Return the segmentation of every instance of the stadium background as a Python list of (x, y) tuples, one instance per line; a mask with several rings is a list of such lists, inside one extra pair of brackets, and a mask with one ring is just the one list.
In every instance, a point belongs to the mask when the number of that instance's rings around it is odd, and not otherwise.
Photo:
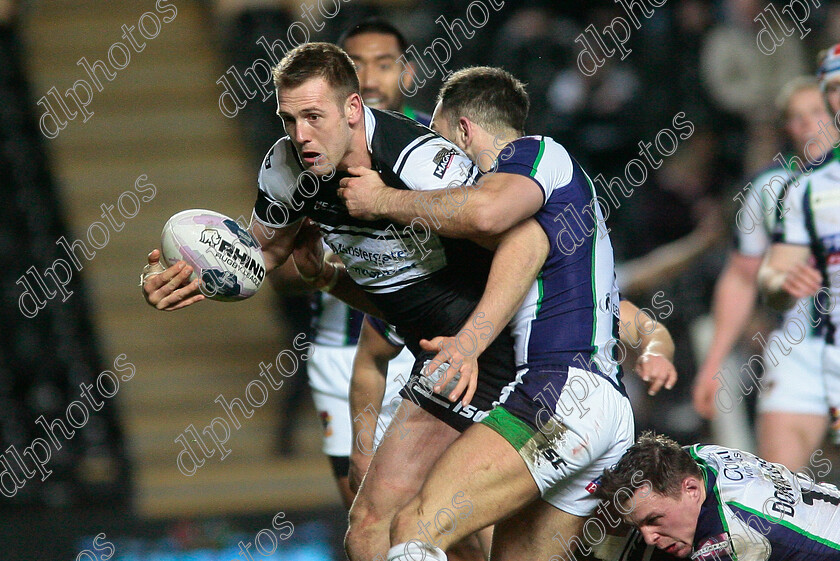
[[(306, 325), (294, 310), (284, 310), (269, 289), (240, 304), (209, 303), (174, 314), (158, 314), (146, 306), (135, 284), (147, 251), (157, 245), (161, 226), (170, 215), (185, 208), (210, 208), (236, 217), (251, 212), (258, 159), (283, 131), (271, 100), (250, 99), (234, 117), (223, 116), (218, 104), (231, 65), (241, 73), (267, 52), (256, 41), (286, 39), (290, 24), (306, 21), (297, 2), (172, 0), (177, 16), (161, 21), (159, 33), (108, 79), (101, 69), (86, 123), (80, 114), (49, 140), (38, 129), (44, 106), (37, 104), (54, 86), (60, 94), (88, 75), (77, 60), (106, 61), (112, 45), (148, 11), (171, 17), (152, 1), (49, 0), (17, 2), (0, 0), (0, 175), (5, 201), (0, 207), (0, 330), (0, 432), (3, 450), (22, 450), (45, 432), (36, 419), (65, 419), (82, 383), (90, 384), (123, 353), (137, 371), (106, 404), (51, 453), (48, 478), (28, 477), (12, 497), (0, 497), (0, 534), (7, 559), (71, 559), (105, 554), (103, 540), (113, 544), (116, 559), (236, 559), (239, 540), (251, 541), (282, 511), (295, 530), (270, 559), (334, 559), (345, 521), (326, 460), (320, 452), (320, 426), (310, 403), (303, 371), (295, 374), (230, 435), (228, 458), (211, 457), (189, 478), (175, 464), (182, 447), (176, 440), (191, 424), (200, 430), (224, 412), (215, 397), (244, 399), (245, 387)], [(698, 418), (690, 406), (690, 385), (709, 330), (707, 314), (714, 280), (722, 268), (730, 243), (735, 193), (782, 148), (772, 99), (789, 76), (814, 73), (815, 52), (840, 38), (840, 6), (829, 2), (811, 10), (804, 40), (795, 33), (770, 57), (754, 48), (760, 25), (752, 21), (768, 4), (750, 0), (635, 2), (640, 28), (633, 27), (624, 61), (615, 53), (589, 78), (576, 67), (581, 44), (574, 41), (592, 23), (597, 31), (627, 13), (619, 2), (520, 2), (484, 0), (490, 19), (469, 39), (456, 30), (462, 48), (453, 48), (449, 70), (473, 64), (501, 65), (528, 83), (532, 104), (528, 131), (549, 135), (566, 145), (593, 175), (624, 176), (626, 164), (682, 111), (695, 132), (613, 211), (608, 222), (625, 283), (624, 293), (642, 307), (661, 289), (674, 308), (665, 322), (676, 340), (680, 385), (655, 401), (636, 395), (638, 426), (652, 426), (684, 442), (725, 437), (749, 447), (749, 429), (737, 418), (733, 428), (710, 427)], [(464, 20), (468, 2), (439, 0), (367, 2), (352, 0), (321, 3), (339, 11), (316, 32), (309, 26), (310, 40), (333, 41), (348, 23), (373, 14), (391, 18), (420, 53), (437, 39), (454, 42), (435, 19)], [(67, 255), (56, 240), (88, 240), (95, 221), (107, 228), (107, 242), (73, 274), (66, 301), (58, 294), (28, 319), (18, 308), (24, 275), (31, 266), (40, 273)], [(130, 219), (108, 221), (100, 205), (116, 205), (144, 174), (157, 191)], [(408, 103), (429, 112), (440, 81), (438, 71)], [(652, 278), (644, 273), (670, 258), (679, 263)], [(763, 330), (774, 320), (768, 314), (747, 331)], [(746, 358), (756, 350), (745, 345), (739, 352)], [(8, 453), (0, 469), (14, 465)]]

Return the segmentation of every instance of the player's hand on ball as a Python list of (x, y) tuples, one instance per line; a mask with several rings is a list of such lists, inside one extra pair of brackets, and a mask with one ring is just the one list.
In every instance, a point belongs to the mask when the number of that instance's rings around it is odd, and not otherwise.
[(389, 189), (382, 180), (378, 172), (364, 167), (349, 167), (347, 172), (358, 177), (344, 178), (340, 180), (340, 187), (337, 192), (338, 196), (343, 199), (350, 215), (363, 220), (375, 220), (381, 218), (382, 198), (387, 195)]
[(668, 390), (672, 389), (677, 380), (677, 373), (673, 364), (665, 357), (661, 355), (653, 353), (645, 353), (640, 356), (636, 362), (635, 367), (636, 372), (642, 380), (648, 384), (648, 394), (652, 396), (656, 395), (662, 387)]
[(298, 272), (303, 279), (318, 277), (323, 273), (325, 256), (320, 229), (317, 225), (308, 218), (305, 218), (295, 238), (292, 256), (295, 266)]
[(143, 272), (143, 294), (148, 304), (160, 310), (170, 311), (182, 308), (204, 299), (204, 295), (199, 292), (199, 280), (188, 281), (193, 269), (183, 261), (179, 261), (169, 268), (164, 268), (160, 262), (161, 254), (159, 250), (155, 248), (148, 256), (148, 263)]
[[(426, 351), (438, 351), (423, 374), (436, 377), (433, 391), (443, 395), (445, 391), (449, 393), (443, 396), (454, 403), (460, 396), (463, 407), (469, 405), (476, 391), (478, 376), (477, 354), (473, 353), (465, 356), (458, 348), (455, 337), (437, 337), (431, 340), (420, 340), (421, 348)], [(452, 389), (452, 381), (459, 376), (457, 383)], [(448, 367), (444, 372), (443, 367), (448, 363)]]

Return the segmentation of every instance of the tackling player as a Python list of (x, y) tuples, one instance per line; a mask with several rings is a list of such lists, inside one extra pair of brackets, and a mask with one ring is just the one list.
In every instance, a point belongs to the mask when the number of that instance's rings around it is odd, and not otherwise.
[(783, 467), (742, 451), (717, 446), (699, 445), (683, 448), (665, 436), (645, 433), (614, 467), (604, 472), (597, 493), (624, 514), (624, 519), (639, 529), (647, 543), (677, 557), (705, 560), (734, 561), (738, 560), (761, 561), (780, 559), (791, 561), (840, 561), (840, 491), (832, 485), (816, 483)]
[[(808, 463), (808, 457), (824, 438), (828, 414), (821, 364), (823, 324), (813, 325), (814, 305), (812, 298), (807, 298), (786, 312), (781, 326), (796, 318), (805, 328), (804, 338), (793, 346), (789, 354), (764, 355), (763, 391), (758, 396), (757, 438), (759, 455), (797, 470)], [(744, 196), (744, 205), (737, 215), (736, 247), (717, 284), (712, 308), (715, 321), (715, 334), (705, 362), (698, 373), (694, 389), (694, 407), (703, 416), (710, 419), (716, 412), (715, 395), (721, 385), (718, 379), (722, 362), (744, 330), (753, 312), (758, 291), (757, 278), (762, 259), (770, 247), (777, 214), (775, 208), (790, 175), (802, 171), (775, 166), (759, 174), (752, 182), (752, 188)], [(797, 78), (786, 85), (778, 97), (777, 106), (784, 119), (784, 129), (795, 149), (796, 157), (807, 162), (805, 150), (818, 139), (825, 148), (837, 143), (838, 136), (816, 80), (812, 78)], [(772, 332), (769, 338), (785, 339), (782, 327)], [(824, 166), (836, 156), (830, 152), (816, 168)], [(793, 154), (784, 160), (792, 161)]]
[[(435, 231), (444, 236), (473, 238), (497, 235), (514, 225), (540, 224), (536, 237), (551, 240), (551, 249), (535, 283), (506, 292), (493, 290), (495, 279), (511, 275), (494, 261), (485, 293), (457, 337), (447, 336), (423, 343), (425, 350), (444, 349), (433, 360), (451, 365), (440, 387), (457, 371), (461, 378), (448, 397), (467, 405), (477, 382), (485, 376), (476, 363), (491, 337), (482, 337), (474, 327), (481, 317), (501, 326), (510, 321), (516, 340), (517, 376), (495, 408), (449, 447), (432, 468), (419, 494), (397, 513), (390, 525), (389, 561), (404, 560), (423, 554), (427, 559), (444, 560), (447, 544), (495, 522), (492, 556), (497, 559), (545, 558), (570, 552), (586, 518), (598, 504), (585, 488), (633, 442), (633, 417), (611, 349), (618, 334), (619, 297), (614, 282), (612, 250), (589, 178), (563, 147), (545, 136), (522, 136), (529, 100), (521, 83), (501, 69), (478, 67), (455, 72), (442, 86), (432, 126), (466, 152), (485, 174), (473, 188), (451, 183), (448, 188), (417, 193), (386, 187), (378, 172), (355, 166), (347, 171), (360, 177), (343, 179), (340, 193), (353, 217), (409, 224), (426, 215)], [(377, 554), (383, 523), (392, 460), (387, 438), (374, 458), (352, 510), (347, 542), (351, 559), (361, 561)], [(429, 520), (460, 495), (472, 501), (470, 515), (440, 524)], [(424, 529), (424, 546), (415, 541), (418, 527)], [(445, 157), (437, 159), (442, 170), (450, 164)]]

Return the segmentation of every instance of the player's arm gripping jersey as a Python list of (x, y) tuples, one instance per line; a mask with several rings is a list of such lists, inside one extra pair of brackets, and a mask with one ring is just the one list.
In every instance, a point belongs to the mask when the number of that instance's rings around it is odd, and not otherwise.
[(718, 446), (695, 445), (687, 449), (700, 467), (706, 481), (706, 498), (701, 508), (696, 530), (692, 560), (749, 561), (819, 561), (840, 560), (840, 490), (828, 484), (818, 484), (802, 475), (795, 475), (780, 464), (773, 464), (748, 453)]

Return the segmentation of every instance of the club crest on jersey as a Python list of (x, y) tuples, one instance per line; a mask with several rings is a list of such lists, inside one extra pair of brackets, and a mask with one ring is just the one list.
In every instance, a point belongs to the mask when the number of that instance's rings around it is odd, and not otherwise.
[(443, 148), (434, 156), (433, 161), (436, 165), (433, 175), (438, 178), (443, 178), (452, 161), (453, 157), (457, 154), (456, 150), (448, 148)]
[(732, 556), (733, 550), (730, 538), (726, 532), (718, 535), (710, 537), (701, 542), (696, 550), (691, 555), (691, 560), (705, 560), (720, 559), (722, 555)]
[(595, 479), (590, 481), (586, 486), (585, 489), (588, 493), (593, 494), (597, 491), (601, 484), (601, 478), (600, 476)]

